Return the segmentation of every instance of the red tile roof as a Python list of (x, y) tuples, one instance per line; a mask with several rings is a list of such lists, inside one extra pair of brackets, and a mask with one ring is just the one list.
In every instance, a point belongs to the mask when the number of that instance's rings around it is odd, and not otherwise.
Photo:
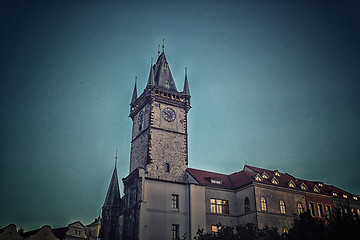
[[(271, 170), (245, 165), (243, 170), (229, 175), (195, 169), (189, 168), (187, 170), (190, 175), (194, 177), (199, 184), (203, 185), (216, 187), (218, 188), (237, 189), (255, 182), (259, 182), (263, 184), (274, 185), (271, 181), (274, 177), (278, 180), (277, 186), (294, 189), (307, 192), (314, 192), (314, 187), (317, 186), (321, 193), (327, 195), (332, 195), (333, 191), (339, 193), (338, 197), (342, 197), (343, 194), (347, 194), (349, 198), (353, 199), (353, 195), (343, 190), (331, 185), (328, 185), (318, 181), (310, 181), (297, 178), (287, 173), (281, 173), (277, 170)], [(262, 181), (255, 180), (256, 175), (261, 175)], [(222, 184), (216, 183), (211, 181), (211, 179), (220, 180)], [(288, 185), (292, 181), (296, 187), (293, 188)], [(301, 187), (302, 183), (306, 185), (307, 189), (302, 189)], [(265, 172), (268, 178), (263, 178), (262, 176)], [(281, 175), (279, 176), (274, 175), (277, 171)]]

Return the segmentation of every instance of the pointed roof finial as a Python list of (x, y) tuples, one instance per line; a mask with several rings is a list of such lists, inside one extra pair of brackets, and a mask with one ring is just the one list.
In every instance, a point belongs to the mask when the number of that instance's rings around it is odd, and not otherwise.
[(137, 99), (137, 77), (135, 77), (135, 84), (133, 92), (132, 99), (130, 104), (133, 104)]
[(158, 58), (160, 54), (160, 43), (158, 46), (158, 53), (157, 51), (158, 54)]
[(162, 51), (163, 53), (164, 51), (165, 45), (164, 44), (164, 40), (163, 38)]
[(115, 169), (117, 166), (117, 148), (116, 150), (115, 163)]
[(188, 95), (188, 96), (190, 95), (189, 86), (188, 80), (187, 77), (187, 68), (185, 68), (185, 79), (184, 84), (183, 95)]

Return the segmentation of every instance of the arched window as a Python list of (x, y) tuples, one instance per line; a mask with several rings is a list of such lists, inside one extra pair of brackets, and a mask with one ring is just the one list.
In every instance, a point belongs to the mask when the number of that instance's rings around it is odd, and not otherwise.
[(261, 199), (261, 210), (263, 211), (267, 211), (267, 205), (266, 200), (263, 196)]
[(303, 212), (303, 207), (301, 203), (297, 203), (297, 208), (298, 214), (304, 213)]
[(250, 210), (250, 202), (247, 196), (245, 199), (245, 212), (249, 212)]
[(287, 213), (286, 212), (285, 208), (285, 204), (283, 200), (280, 200), (280, 212), (283, 214)]

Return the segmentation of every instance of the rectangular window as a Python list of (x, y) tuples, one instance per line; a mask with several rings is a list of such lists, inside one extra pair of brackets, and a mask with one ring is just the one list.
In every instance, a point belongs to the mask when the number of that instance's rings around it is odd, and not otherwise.
[(172, 238), (173, 240), (177, 239), (181, 239), (179, 237), (179, 225), (177, 224), (172, 224)]
[(314, 203), (310, 202), (309, 204), (309, 208), (310, 210), (311, 216), (315, 217), (315, 208)]
[(228, 200), (214, 199), (210, 199), (210, 209), (212, 213), (227, 214), (229, 214), (229, 207)]
[(168, 172), (170, 171), (170, 168), (169, 163), (165, 163), (165, 171)]
[(327, 218), (330, 219), (331, 217), (331, 207), (328, 205), (325, 206)]
[(172, 209), (178, 209), (179, 207), (179, 195), (177, 195), (173, 194), (172, 197)]
[(322, 204), (318, 204), (318, 209), (319, 217), (323, 217), (323, 208)]

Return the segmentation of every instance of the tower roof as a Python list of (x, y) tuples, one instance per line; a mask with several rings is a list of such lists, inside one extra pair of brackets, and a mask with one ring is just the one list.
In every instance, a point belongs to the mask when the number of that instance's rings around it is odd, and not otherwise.
[(114, 171), (110, 182), (105, 201), (103, 206), (116, 206), (120, 204), (120, 194), (118, 181), (117, 170), (115, 165)]
[(171, 73), (166, 57), (164, 52), (162, 52), (160, 56), (158, 58), (156, 64), (152, 67), (151, 71), (153, 69), (155, 78), (154, 79), (155, 85), (156, 87), (165, 89), (177, 92), (176, 86)]

